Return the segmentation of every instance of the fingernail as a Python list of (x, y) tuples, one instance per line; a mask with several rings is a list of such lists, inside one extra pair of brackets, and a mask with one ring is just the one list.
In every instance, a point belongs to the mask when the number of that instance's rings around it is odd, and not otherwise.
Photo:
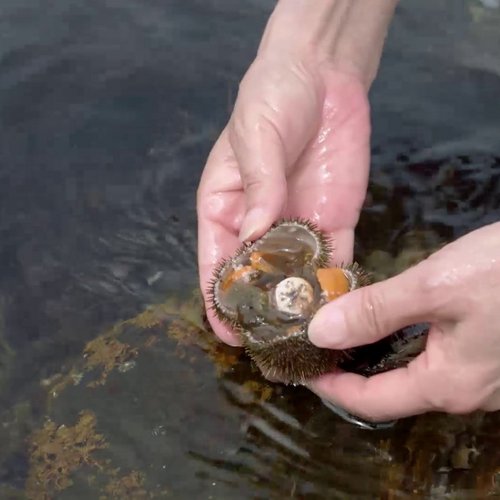
[(336, 307), (332, 308), (327, 305), (318, 311), (309, 324), (308, 331), (309, 340), (318, 347), (330, 348), (334, 348), (341, 345), (346, 339), (346, 321), (343, 311)]
[(262, 209), (258, 208), (252, 208), (246, 215), (244, 219), (240, 230), (239, 237), (240, 241), (244, 242), (251, 241), (257, 237), (263, 230), (263, 225), (265, 222), (265, 213)]

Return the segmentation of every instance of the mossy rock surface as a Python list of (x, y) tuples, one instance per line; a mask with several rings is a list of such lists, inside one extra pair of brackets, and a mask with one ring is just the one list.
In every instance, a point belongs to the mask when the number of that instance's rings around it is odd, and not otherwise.
[(300, 498), (309, 492), (323, 497), (337, 493), (340, 485), (344, 493), (359, 498), (377, 498), (383, 494), (393, 495), (408, 494), (423, 496), (434, 493), (465, 495), (472, 491), (485, 496), (498, 493), (500, 434), (499, 415), (454, 417), (435, 414), (402, 421), (392, 431), (366, 432), (338, 419), (304, 388), (285, 387), (264, 381), (241, 351), (218, 343), (204, 325), (199, 298), (183, 301), (169, 300), (117, 325), (88, 343), (81, 357), (65, 372), (53, 378), (47, 386), (47, 416), (29, 439), (29, 472), (25, 491), (31, 499), (128, 498), (282, 498), (284, 494)]

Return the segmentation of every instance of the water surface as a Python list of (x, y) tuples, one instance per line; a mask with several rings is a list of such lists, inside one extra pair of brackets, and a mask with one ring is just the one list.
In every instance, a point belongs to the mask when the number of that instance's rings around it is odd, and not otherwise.
[[(252, 57), (273, 2), (265, 0), (115, 1), (64, 1), (5, 0), (0, 6), (0, 296), (2, 327), (0, 334), (0, 488), (2, 498), (21, 498), (25, 487), (32, 498), (114, 498), (287, 498), (404, 498), (412, 496), (476, 498), (499, 493), (499, 417), (476, 415), (460, 418), (437, 415), (405, 420), (391, 431), (370, 434), (337, 419), (304, 389), (266, 384), (239, 352), (212, 345), (200, 322), (196, 304), (187, 305), (196, 286), (195, 190), (206, 155), (229, 114), (239, 80)], [(398, 10), (373, 94), (373, 163), (369, 198), (359, 226), (357, 255), (381, 277), (400, 270), (435, 247), (474, 228), (499, 219), (500, 113), (499, 11), (478, 1), (406, 0)], [(98, 336), (130, 317), (135, 319), (104, 338)], [(153, 304), (161, 304), (146, 318), (140, 313)]]

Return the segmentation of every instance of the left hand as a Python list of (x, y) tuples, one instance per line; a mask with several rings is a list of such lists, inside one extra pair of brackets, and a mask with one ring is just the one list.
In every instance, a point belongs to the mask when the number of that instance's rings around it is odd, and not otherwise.
[[(299, 56), (290, 58), (259, 56), (244, 78), (231, 120), (212, 150), (203, 173), (198, 192), (198, 232), (200, 283), (206, 289), (218, 261), (233, 254), (241, 242), (259, 237), (278, 219), (284, 217), (308, 218), (334, 237), (335, 261), (349, 263), (352, 258), (354, 231), (366, 193), (369, 164), (370, 133), (369, 108), (365, 87), (357, 76), (336, 69), (313, 55), (309, 59)], [(227, 343), (237, 345), (238, 337), (214, 317), (207, 303), (210, 322), (216, 334)]]
[[(276, 5), (264, 31), (256, 58), (242, 80), (232, 116), (211, 152), (204, 170), (198, 191), (198, 252), (200, 280), (204, 293), (219, 260), (230, 256), (242, 242), (252, 241), (263, 235), (276, 220), (286, 216), (308, 218), (334, 237), (335, 261), (346, 263), (352, 259), (354, 231), (366, 193), (370, 153), (370, 118), (367, 94), (378, 68), (384, 41), (398, 0), (323, 0), (317, 3), (306, 0), (280, 0)], [(216, 334), (228, 344), (238, 345), (238, 337), (217, 320), (207, 303), (209, 320)]]

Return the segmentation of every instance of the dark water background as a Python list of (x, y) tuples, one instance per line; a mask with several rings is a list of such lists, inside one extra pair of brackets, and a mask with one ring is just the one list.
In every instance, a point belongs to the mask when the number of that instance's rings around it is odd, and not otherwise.
[[(68, 367), (85, 343), (107, 326), (171, 295), (187, 296), (196, 285), (196, 238), (195, 191), (206, 155), (228, 116), (240, 77), (252, 59), (264, 25), (274, 3), (266, 0), (141, 0), (104, 0), (36, 2), (32, 0), (3, 0), (0, 5), (0, 314), (0, 486), (22, 489), (29, 469), (25, 440), (47, 412), (40, 381)], [(405, 0), (399, 8), (371, 98), (373, 114), (373, 156), (371, 198), (359, 227), (358, 253), (361, 259), (379, 249), (395, 255), (405, 246), (404, 234), (417, 230), (431, 235), (431, 241), (448, 241), (476, 227), (500, 219), (499, 183), (500, 173), (500, 12), (475, 1), (437, 0)], [(150, 470), (152, 481), (166, 485), (174, 498), (263, 498), (267, 497), (316, 498), (379, 497), (379, 480), (389, 469), (376, 438), (363, 434), (326, 413), (313, 397), (299, 390), (286, 392), (264, 405), (247, 405), (231, 395), (235, 385), (243, 383), (247, 368), (221, 381), (208, 360), (200, 359), (196, 377), (166, 349), (131, 383), (130, 392), (142, 395), (141, 409), (128, 408), (126, 393), (118, 414), (101, 411), (102, 426), (119, 422), (123, 434), (114, 435), (116, 459), (126, 468)], [(410, 423), (405, 423), (384, 439), (404, 442)], [(447, 475), (445, 480), (431, 480), (436, 496), (454, 485)], [(396, 499), (410, 493), (416, 486), (402, 475)], [(91, 498), (84, 488), (63, 498)], [(159, 425), (165, 432), (152, 441), (150, 432)], [(484, 444), (489, 434), (481, 430)]]

